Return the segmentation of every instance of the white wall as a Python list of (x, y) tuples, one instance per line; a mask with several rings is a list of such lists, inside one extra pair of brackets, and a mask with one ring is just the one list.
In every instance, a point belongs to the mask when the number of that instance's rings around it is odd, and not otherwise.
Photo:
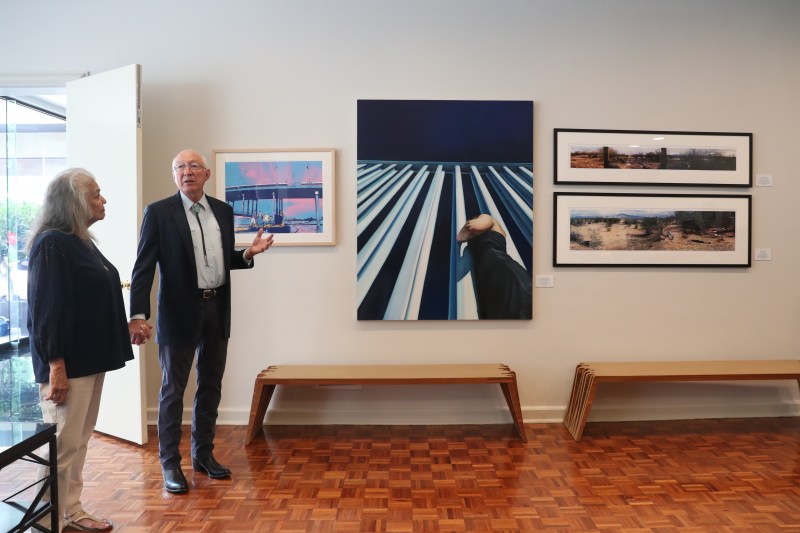
[[(0, 74), (100, 72), (136, 62), (143, 65), (145, 200), (149, 202), (175, 192), (168, 168), (174, 152), (189, 146), (208, 154), (215, 148), (337, 148), (337, 247), (275, 248), (257, 259), (255, 270), (234, 273), (234, 325), (221, 409), (221, 423), (246, 423), (255, 375), (268, 364), (505, 362), (517, 372), (525, 420), (561, 421), (577, 361), (588, 360), (791, 358), (798, 355), (798, 219), (791, 215), (800, 196), (797, 161), (800, 69), (800, 2), (789, 0), (369, 0), (106, 1), (4, 0), (0, 5), (4, 45)], [(358, 98), (534, 100), (535, 123), (535, 274), (554, 274), (555, 287), (535, 291), (533, 322), (360, 322), (355, 319), (355, 213), (356, 102)], [(753, 194), (753, 247), (772, 249), (773, 260), (744, 269), (553, 268), (552, 258), (553, 131), (553, 127), (753, 132), (755, 174), (773, 174), (775, 186), (742, 190), (694, 189), (688, 192)], [(279, 422), (509, 422), (500, 391), (481, 386), (419, 387), (324, 391), (306, 387), (278, 391), (269, 417)], [(694, 384), (607, 387), (599, 392), (593, 418), (780, 415), (798, 413), (797, 384)], [(155, 409), (160, 375), (152, 346), (148, 355), (148, 406)], [(643, 191), (639, 189), (560, 186), (558, 190)], [(685, 192), (652, 187), (644, 192)]]

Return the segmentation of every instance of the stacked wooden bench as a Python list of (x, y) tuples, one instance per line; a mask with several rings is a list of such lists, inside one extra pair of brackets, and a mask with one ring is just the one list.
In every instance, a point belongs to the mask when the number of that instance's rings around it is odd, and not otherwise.
[(507, 366), (502, 364), (450, 364), (444, 365), (278, 365), (269, 367), (260, 372), (255, 381), (246, 442), (250, 444), (263, 425), (268, 406), (277, 385), (377, 385), (400, 384), (499, 384), (509, 408), (515, 428), (521, 439), (526, 440), (515, 373)]
[(662, 381), (721, 381), (744, 380), (796, 380), (800, 386), (800, 360), (729, 360), (725, 361), (664, 361), (642, 362), (599, 362), (581, 363), (577, 366), (569, 403), (563, 423), (576, 441), (581, 439), (599, 383), (607, 382)]

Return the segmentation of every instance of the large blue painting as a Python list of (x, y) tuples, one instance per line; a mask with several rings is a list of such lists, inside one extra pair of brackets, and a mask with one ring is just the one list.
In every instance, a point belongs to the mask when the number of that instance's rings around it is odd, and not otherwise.
[(533, 212), (533, 101), (514, 101), (359, 100), (357, 111), (357, 272), (357, 315), (359, 320), (431, 320), (530, 319), (532, 314)]

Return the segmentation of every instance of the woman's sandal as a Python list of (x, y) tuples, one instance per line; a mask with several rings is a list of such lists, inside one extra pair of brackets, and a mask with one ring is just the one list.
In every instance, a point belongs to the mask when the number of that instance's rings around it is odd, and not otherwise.
[[(84, 511), (80, 511), (69, 518), (66, 522), (62, 531), (82, 531), (97, 532), (108, 531), (113, 528), (113, 523), (109, 520), (92, 515)], [(96, 527), (79, 524), (78, 522), (85, 519), (87, 519), (102, 525), (101, 527)]]

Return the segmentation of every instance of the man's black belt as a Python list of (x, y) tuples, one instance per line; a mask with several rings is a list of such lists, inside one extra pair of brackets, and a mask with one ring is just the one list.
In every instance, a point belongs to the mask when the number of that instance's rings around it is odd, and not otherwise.
[(196, 295), (204, 299), (212, 299), (222, 295), (223, 287), (219, 287), (214, 289), (199, 289), (196, 291)]

